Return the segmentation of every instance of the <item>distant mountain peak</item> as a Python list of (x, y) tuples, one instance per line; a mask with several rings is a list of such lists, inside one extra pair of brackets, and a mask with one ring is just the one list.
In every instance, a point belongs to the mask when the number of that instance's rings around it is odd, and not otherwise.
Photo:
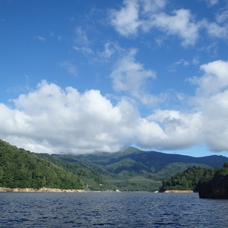
[(118, 152), (127, 153), (132, 153), (141, 151), (143, 151), (137, 148), (132, 146), (128, 146), (128, 147), (123, 148)]

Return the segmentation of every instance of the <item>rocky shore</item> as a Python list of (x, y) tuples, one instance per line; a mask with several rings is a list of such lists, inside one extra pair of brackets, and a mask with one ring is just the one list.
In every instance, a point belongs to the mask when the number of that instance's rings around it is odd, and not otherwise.
[(48, 188), (44, 187), (39, 189), (29, 188), (14, 188), (0, 187), (0, 192), (58, 192), (60, 193), (65, 192), (69, 193), (80, 192), (85, 192), (85, 190), (79, 189), (64, 189), (52, 188)]

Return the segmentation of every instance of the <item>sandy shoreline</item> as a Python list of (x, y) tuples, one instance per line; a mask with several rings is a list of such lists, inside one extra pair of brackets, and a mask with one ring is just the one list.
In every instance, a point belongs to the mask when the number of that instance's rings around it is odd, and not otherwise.
[[(83, 192), (87, 192), (86, 190), (80, 189), (65, 189), (53, 188), (49, 188), (45, 187), (37, 189), (33, 188), (16, 188), (0, 187), (0, 192), (49, 192), (64, 193), (62, 192), (70, 193)], [(190, 190), (167, 190), (163, 192), (160, 193), (194, 193), (194, 191)], [(101, 192), (99, 191), (92, 191), (95, 192)], [(115, 191), (108, 191), (111, 192), (117, 192)], [(154, 192), (156, 193), (160, 192), (158, 191)]]
[(190, 190), (168, 190), (164, 191), (164, 193), (194, 193), (194, 191)]
[(29, 188), (14, 188), (0, 187), (0, 192), (61, 192), (59, 193), (63, 192), (67, 192), (71, 193), (76, 192), (85, 192), (85, 190), (79, 189), (66, 189), (52, 188), (48, 188), (44, 187), (39, 189)]

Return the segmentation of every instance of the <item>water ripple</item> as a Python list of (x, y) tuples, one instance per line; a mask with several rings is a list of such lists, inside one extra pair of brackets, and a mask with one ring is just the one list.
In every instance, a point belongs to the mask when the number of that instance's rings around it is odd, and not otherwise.
[(4, 228), (13, 227), (20, 228), (53, 227), (57, 228), (64, 227), (125, 227), (168, 227), (172, 228), (185, 227), (197, 228), (202, 227), (228, 227), (228, 219), (225, 214), (228, 208), (228, 200), (209, 200), (199, 199), (198, 194), (179, 194), (169, 193), (165, 194), (141, 193), (0, 193), (0, 208), (1, 214), (0, 223), (0, 227)]

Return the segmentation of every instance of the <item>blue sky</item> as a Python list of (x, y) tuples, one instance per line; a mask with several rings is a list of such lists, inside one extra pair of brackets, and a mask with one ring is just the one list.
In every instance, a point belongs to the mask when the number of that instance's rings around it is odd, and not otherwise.
[(58, 153), (85, 153), (99, 150), (112, 152), (131, 145), (142, 149), (201, 156), (221, 153), (227, 156), (228, 144), (228, 45), (228, 3), (224, 0), (117, 0), (113, 1), (91, 0), (48, 0), (1, 0), (0, 5), (0, 114), (0, 138), (12, 144), (35, 152)]

